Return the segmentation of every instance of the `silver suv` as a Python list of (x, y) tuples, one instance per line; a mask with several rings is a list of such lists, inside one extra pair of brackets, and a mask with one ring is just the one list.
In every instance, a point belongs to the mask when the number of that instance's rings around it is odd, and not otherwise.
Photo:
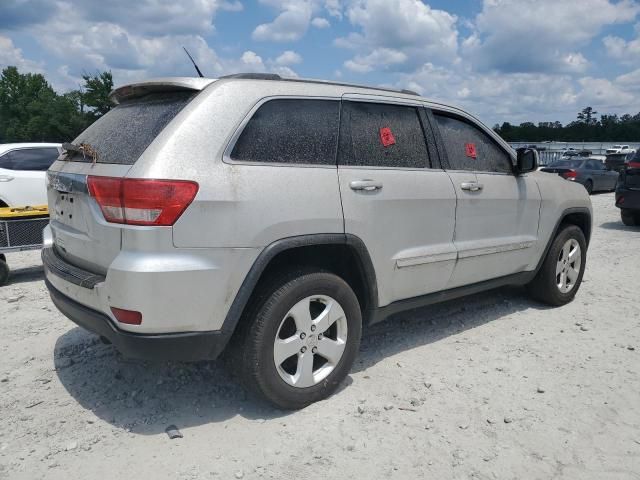
[(537, 171), (535, 150), (513, 151), (500, 137), (462, 109), (426, 100), (413, 93), (325, 82), (281, 78), (275, 75), (240, 74), (217, 79), (173, 78), (130, 84), (111, 93), (118, 106), (82, 133), (48, 171), (48, 195), (51, 219), (43, 253), (47, 287), (56, 306), (74, 322), (113, 343), (125, 356), (189, 361), (215, 358), (226, 348), (249, 386), (283, 409), (300, 408), (330, 395), (348, 374), (358, 350), (362, 329), (394, 313), (509, 284), (525, 285), (534, 297), (553, 305), (563, 305), (575, 297), (583, 275), (591, 226), (591, 203), (583, 187)]

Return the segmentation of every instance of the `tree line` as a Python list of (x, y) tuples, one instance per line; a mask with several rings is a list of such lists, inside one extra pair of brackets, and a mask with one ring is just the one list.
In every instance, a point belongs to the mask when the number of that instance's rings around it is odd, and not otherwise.
[[(57, 93), (42, 74), (20, 73), (16, 67), (10, 66), (3, 69), (0, 78), (0, 143), (21, 142), (40, 142), (44, 141), (59, 142), (70, 141), (113, 106), (108, 96), (113, 87), (112, 73), (108, 71), (82, 75), (83, 83), (78, 89), (62, 94)], [(586, 141), (640, 141), (640, 113), (633, 115), (602, 114), (598, 119), (598, 113), (591, 107), (586, 107), (577, 114), (576, 120), (564, 126), (559, 122), (525, 122), (515, 126), (507, 122), (494, 125), (494, 130), (506, 140), (513, 142), (523, 141), (528, 142), (557, 141), (573, 142)]]
[(0, 75), (0, 143), (23, 142), (59, 142), (70, 141), (111, 108), (112, 104), (108, 96), (113, 87), (112, 72), (100, 72), (82, 75), (83, 83), (78, 89), (62, 94), (57, 93), (42, 74), (20, 73), (16, 67), (10, 66), (3, 69)]
[(603, 114), (597, 117), (598, 112), (589, 106), (578, 112), (576, 120), (564, 126), (559, 121), (551, 122), (541, 122), (536, 125), (532, 122), (525, 122), (518, 125), (513, 125), (507, 122), (495, 125), (493, 129), (507, 141), (512, 142), (533, 142), (552, 141), (575, 142), (587, 141), (596, 142), (635, 141), (640, 140), (640, 112), (634, 115), (626, 114), (619, 116), (615, 114)]

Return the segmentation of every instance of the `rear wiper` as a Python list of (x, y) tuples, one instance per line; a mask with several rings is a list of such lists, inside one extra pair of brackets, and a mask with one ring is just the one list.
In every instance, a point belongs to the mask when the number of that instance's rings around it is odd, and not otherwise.
[(86, 143), (81, 143), (78, 145), (71, 143), (63, 143), (62, 147), (65, 152), (67, 159), (70, 157), (69, 152), (82, 153), (84, 160), (89, 156), (94, 164), (98, 161), (98, 154), (96, 150), (90, 144)]

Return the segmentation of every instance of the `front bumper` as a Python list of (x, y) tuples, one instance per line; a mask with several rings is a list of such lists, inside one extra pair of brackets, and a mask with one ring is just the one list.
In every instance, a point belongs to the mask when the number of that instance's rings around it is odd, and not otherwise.
[(224, 349), (228, 342), (230, 334), (222, 331), (213, 331), (191, 332), (168, 334), (143, 334), (127, 332), (117, 328), (109, 317), (100, 312), (83, 305), (66, 296), (54, 287), (49, 280), (45, 279), (52, 301), (61, 312), (79, 326), (109, 340), (124, 356), (134, 358), (150, 360), (194, 361), (215, 359)]

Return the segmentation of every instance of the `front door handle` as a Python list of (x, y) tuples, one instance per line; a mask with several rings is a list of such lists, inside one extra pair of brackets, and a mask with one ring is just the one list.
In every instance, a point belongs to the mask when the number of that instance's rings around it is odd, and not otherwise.
[(13, 180), (15, 178), (7, 175), (0, 175), (0, 182), (8, 182)]
[(366, 179), (364, 180), (351, 181), (349, 185), (352, 190), (373, 191), (382, 189), (382, 182)]
[(477, 182), (462, 182), (460, 186), (462, 190), (470, 191), (474, 192), (476, 191), (480, 191), (483, 189), (483, 185)]

